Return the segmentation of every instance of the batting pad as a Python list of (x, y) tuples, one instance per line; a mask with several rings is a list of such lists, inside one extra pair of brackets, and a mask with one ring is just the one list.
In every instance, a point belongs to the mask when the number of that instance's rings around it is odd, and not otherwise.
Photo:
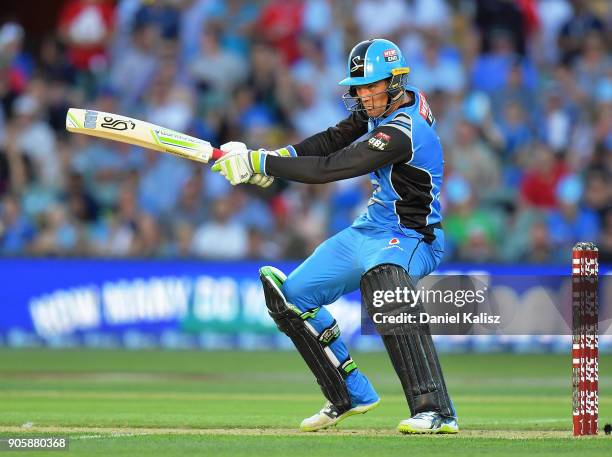
[[(435, 411), (447, 416), (454, 416), (455, 412), (448, 394), (436, 350), (430, 333), (429, 324), (376, 324), (377, 331), (381, 336), (395, 370), (400, 380), (412, 414), (428, 411)], [(423, 310), (422, 303), (417, 303), (412, 309), (409, 304), (399, 301), (390, 301), (382, 308), (373, 306), (374, 291), (387, 291), (407, 287), (414, 289), (411, 279), (402, 267), (392, 264), (382, 264), (371, 269), (362, 276), (361, 283), (362, 299), (370, 317), (376, 312), (384, 310), (385, 314), (395, 314), (402, 312), (418, 313)]]
[(351, 408), (351, 402), (345, 379), (348, 374), (357, 367), (350, 357), (346, 360), (339, 361), (328, 346), (339, 337), (340, 331), (336, 322), (319, 334), (306, 320), (318, 310), (313, 310), (303, 313), (298, 309), (287, 302), (281, 291), (282, 284), (286, 278), (282, 272), (272, 267), (261, 267), (260, 276), (263, 286), (266, 303), (270, 315), (279, 329), (289, 337), (304, 360), (314, 375), (326, 399), (330, 401), (342, 414)]

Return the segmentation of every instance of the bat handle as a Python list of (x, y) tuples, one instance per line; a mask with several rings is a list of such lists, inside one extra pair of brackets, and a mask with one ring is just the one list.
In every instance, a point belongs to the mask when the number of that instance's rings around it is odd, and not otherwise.
[(213, 148), (212, 157), (212, 159), (216, 160), (222, 157), (222, 156), (226, 153), (221, 150), (217, 148)]

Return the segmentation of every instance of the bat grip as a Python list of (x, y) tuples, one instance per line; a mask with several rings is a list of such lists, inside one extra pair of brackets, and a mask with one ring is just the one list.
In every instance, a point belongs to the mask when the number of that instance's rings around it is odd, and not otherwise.
[(221, 150), (217, 148), (213, 148), (212, 157), (212, 159), (216, 160), (222, 157), (222, 156), (226, 153)]

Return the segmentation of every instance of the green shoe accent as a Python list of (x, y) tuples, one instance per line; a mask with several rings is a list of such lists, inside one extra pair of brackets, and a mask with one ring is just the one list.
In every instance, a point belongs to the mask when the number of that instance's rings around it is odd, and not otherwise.
[(438, 434), (457, 434), (459, 431), (458, 427), (456, 428), (452, 427), (447, 424), (443, 424), (436, 432)]
[(451, 426), (448, 424), (442, 424), (439, 429), (431, 430), (427, 430), (417, 429), (407, 424), (401, 424), (396, 428), (400, 433), (407, 434), (454, 434), (458, 433), (459, 429)]
[(434, 432), (430, 431), (424, 431), (420, 429), (415, 429), (413, 428), (409, 425), (400, 425), (396, 428), (400, 433), (407, 434), (431, 434)]

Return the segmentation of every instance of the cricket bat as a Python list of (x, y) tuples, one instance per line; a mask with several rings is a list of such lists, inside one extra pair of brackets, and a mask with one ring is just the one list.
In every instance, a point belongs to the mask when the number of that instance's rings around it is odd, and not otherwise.
[(209, 142), (169, 129), (151, 123), (121, 115), (86, 109), (70, 108), (66, 116), (66, 129), (71, 132), (84, 134), (130, 144), (178, 156), (203, 163), (207, 163), (211, 159), (215, 160), (223, 156), (224, 152), (212, 146)]

